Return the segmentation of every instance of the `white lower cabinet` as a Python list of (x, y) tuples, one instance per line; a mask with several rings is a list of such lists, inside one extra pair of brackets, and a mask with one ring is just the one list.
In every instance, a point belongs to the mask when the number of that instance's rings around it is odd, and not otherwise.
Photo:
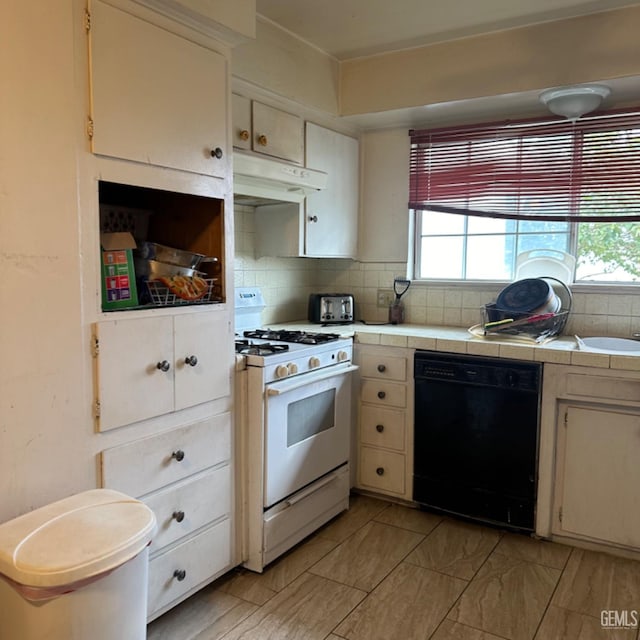
[(360, 389), (358, 425), (358, 456), (357, 487), (407, 500), (412, 500), (412, 414), (413, 391), (410, 370), (412, 359), (412, 351), (408, 349), (356, 344), (354, 360), (360, 366)]
[(153, 619), (232, 567), (232, 511), (231, 418), (229, 413), (223, 413), (109, 448), (101, 452), (102, 486), (121, 491), (141, 500), (153, 510), (157, 518), (158, 530), (150, 546), (148, 618)]
[(556, 490), (557, 510), (555, 529), (557, 533), (640, 550), (640, 410), (582, 405), (563, 404), (559, 406), (561, 419), (558, 432), (558, 473)]

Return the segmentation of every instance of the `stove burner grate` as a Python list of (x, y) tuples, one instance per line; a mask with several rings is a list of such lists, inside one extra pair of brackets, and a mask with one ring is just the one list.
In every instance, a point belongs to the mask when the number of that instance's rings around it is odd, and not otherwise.
[(314, 333), (302, 331), (261, 329), (244, 331), (244, 336), (248, 338), (274, 340), (284, 342), (296, 343), (312, 345), (316, 345), (338, 340), (341, 335), (333, 333)]
[(265, 356), (287, 351), (290, 347), (286, 344), (279, 344), (265, 343), (257, 344), (253, 343), (248, 340), (235, 340), (235, 352), (242, 355), (256, 355)]

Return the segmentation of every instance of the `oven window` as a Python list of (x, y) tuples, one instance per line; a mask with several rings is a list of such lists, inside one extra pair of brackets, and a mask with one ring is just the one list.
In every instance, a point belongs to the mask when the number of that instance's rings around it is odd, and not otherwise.
[(287, 448), (334, 426), (335, 408), (335, 389), (328, 390), (288, 404), (287, 432)]

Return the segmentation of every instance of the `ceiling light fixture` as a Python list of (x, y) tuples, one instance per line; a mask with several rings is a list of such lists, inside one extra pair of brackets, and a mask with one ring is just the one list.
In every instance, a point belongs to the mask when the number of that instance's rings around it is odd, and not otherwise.
[(544, 105), (553, 113), (567, 118), (571, 120), (575, 120), (588, 113), (598, 108), (604, 99), (610, 95), (611, 91), (607, 86), (594, 84), (550, 89), (540, 94), (539, 98)]

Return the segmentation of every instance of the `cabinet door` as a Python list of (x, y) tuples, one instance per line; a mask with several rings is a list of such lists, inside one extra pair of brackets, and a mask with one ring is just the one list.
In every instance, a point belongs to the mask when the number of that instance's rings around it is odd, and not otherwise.
[(173, 411), (174, 396), (173, 343), (173, 319), (169, 317), (160, 317), (100, 322), (94, 325), (94, 335), (97, 340), (96, 359), (96, 396), (99, 404), (98, 430), (104, 431)]
[(311, 123), (306, 123), (306, 166), (327, 172), (329, 181), (325, 189), (311, 194), (307, 197), (305, 249), (306, 255), (312, 257), (355, 257), (357, 252), (358, 201), (359, 177), (359, 145), (356, 139), (324, 128)]
[(234, 147), (245, 150), (250, 150), (252, 145), (251, 134), (251, 100), (245, 97), (233, 93), (232, 98), (232, 141)]
[[(218, 53), (97, 0), (91, 2), (91, 28), (90, 32), (92, 113), (93, 125), (92, 152), (99, 154), (220, 177), (226, 175), (228, 166), (226, 155), (226, 60)], [(211, 153), (219, 148), (223, 154), (221, 160)]]
[(230, 371), (227, 365), (232, 359), (227, 356), (232, 340), (230, 324), (225, 314), (217, 312), (203, 312), (174, 316), (175, 374), (175, 409), (177, 410), (229, 395), (230, 391)]
[(561, 500), (562, 516), (560, 527), (562, 531), (640, 549), (640, 463), (640, 415), (599, 408), (566, 406), (565, 426), (559, 425), (561, 435), (564, 439), (562, 462)]
[(254, 151), (299, 164), (303, 163), (304, 158), (303, 143), (303, 122), (300, 117), (254, 101), (252, 106), (253, 130), (252, 147)]

